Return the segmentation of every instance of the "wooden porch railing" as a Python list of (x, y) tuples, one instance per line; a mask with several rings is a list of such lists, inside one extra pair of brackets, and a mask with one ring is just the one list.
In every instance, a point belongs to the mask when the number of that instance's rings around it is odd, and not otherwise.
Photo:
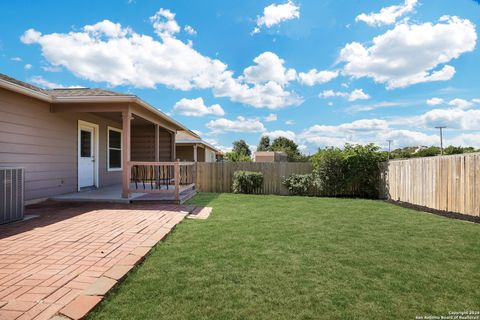
[(175, 193), (175, 199), (179, 199), (179, 195), (182, 188), (184, 189), (195, 185), (196, 175), (196, 166), (194, 162), (150, 162), (130, 161), (128, 164), (128, 172), (130, 172), (130, 181), (128, 189), (129, 193)]

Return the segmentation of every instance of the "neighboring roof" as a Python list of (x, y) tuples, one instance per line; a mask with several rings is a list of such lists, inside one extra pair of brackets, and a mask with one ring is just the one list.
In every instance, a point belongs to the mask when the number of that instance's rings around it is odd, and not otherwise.
[[(187, 127), (167, 115), (161, 111), (141, 99), (137, 96), (132, 94), (125, 94), (99, 88), (62, 88), (46, 90), (8, 76), (4, 74), (0, 73), (0, 88), (2, 88), (22, 94), (51, 103), (63, 103), (86, 102), (94, 103), (97, 102), (128, 102), (135, 103), (151, 111), (161, 118), (168, 121), (173, 124), (179, 129), (191, 132)], [(192, 132), (197, 137), (199, 136)]]
[(175, 143), (179, 145), (186, 144), (202, 144), (213, 150), (218, 153), (221, 153), (221, 151), (212, 145), (207, 142), (203, 140), (176, 140)]
[(201, 140), (201, 137), (197, 134), (194, 132), (190, 130), (186, 131), (178, 131), (176, 134), (176, 140)]
[(257, 151), (255, 152), (254, 153), (254, 154), (259, 155), (275, 155), (273, 154), (288, 155), (285, 152), (281, 151)]

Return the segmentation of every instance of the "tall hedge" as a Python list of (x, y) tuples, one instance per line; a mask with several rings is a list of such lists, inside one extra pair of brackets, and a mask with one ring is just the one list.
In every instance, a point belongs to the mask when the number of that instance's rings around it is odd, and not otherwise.
[(242, 193), (251, 194), (257, 192), (263, 185), (264, 178), (262, 172), (239, 171), (235, 171), (233, 177), (232, 189), (234, 193)]
[[(380, 174), (379, 169), (379, 163), (386, 160), (386, 154), (380, 151), (379, 147), (373, 144), (363, 145), (357, 145), (347, 144), (342, 148), (336, 148), (332, 147), (319, 150), (316, 154), (311, 157), (314, 169), (310, 177), (299, 177), (294, 175), (284, 179), (284, 185), (289, 189), (292, 194), (300, 194), (309, 189), (309, 195), (358, 197), (369, 198), (378, 198), (378, 191)], [(302, 187), (298, 184), (303, 182), (308, 185)]]

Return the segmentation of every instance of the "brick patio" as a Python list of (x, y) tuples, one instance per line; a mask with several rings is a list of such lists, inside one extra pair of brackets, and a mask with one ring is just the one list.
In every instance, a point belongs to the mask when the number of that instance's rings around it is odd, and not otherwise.
[(40, 216), (31, 220), (0, 226), (0, 319), (48, 319), (57, 314), (74, 319), (80, 319), (97, 304), (101, 301), (104, 295), (138, 263), (158, 241), (162, 240), (185, 216), (187, 207), (175, 205), (140, 204), (136, 205), (103, 204), (48, 203), (29, 208), (26, 213)]

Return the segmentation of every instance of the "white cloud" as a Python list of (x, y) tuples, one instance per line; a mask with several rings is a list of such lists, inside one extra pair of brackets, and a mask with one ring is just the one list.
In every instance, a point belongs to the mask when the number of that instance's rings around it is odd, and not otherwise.
[(22, 61), (22, 58), (18, 57), (13, 57), (9, 59), (12, 61), (18, 62)]
[(404, 5), (395, 5), (383, 8), (377, 13), (372, 13), (368, 14), (364, 13), (361, 14), (356, 17), (356, 21), (362, 21), (366, 23), (371, 26), (380, 26), (384, 25), (393, 24), (401, 17), (410, 12), (413, 11), (419, 0), (405, 0)]
[(261, 108), (265, 107), (271, 109), (276, 109), (288, 106), (297, 105), (301, 104), (303, 102), (303, 98), (302, 98), (292, 91), (287, 91), (279, 84), (273, 81), (270, 81), (264, 84), (256, 84), (252, 87), (247, 84), (238, 81), (232, 78), (228, 78), (213, 89), (214, 95), (218, 97), (228, 97), (233, 101), (242, 103), (253, 106), (257, 108)]
[(286, 3), (282, 4), (272, 4), (264, 8), (263, 15), (257, 18), (257, 26), (252, 33), (258, 33), (263, 26), (270, 28), (283, 22), (288, 20), (297, 19), (300, 17), (300, 8), (290, 0)]
[(64, 85), (48, 81), (41, 76), (34, 76), (30, 78), (29, 77), (29, 82), (30, 82), (40, 87), (47, 89), (66, 88), (78, 88), (81, 86), (64, 86)]
[(156, 34), (161, 37), (172, 36), (180, 31), (180, 27), (175, 20), (175, 14), (171, 12), (171, 11), (167, 9), (161, 8), (156, 14), (150, 17), (150, 22), (151, 21)]
[(285, 123), (287, 125), (294, 125), (295, 123), (295, 121), (293, 120), (286, 120)]
[(455, 73), (455, 68), (445, 64), (457, 58), (463, 53), (473, 51), (476, 44), (477, 36), (474, 25), (471, 21), (455, 17), (443, 16), (436, 25), (431, 23), (417, 24), (409, 24), (405, 22), (397, 25), (392, 29), (381, 35), (374, 38), (371, 46), (367, 47), (357, 42), (348, 43), (341, 51), (338, 60), (345, 63), (344, 70), (345, 74), (358, 78), (363, 77), (369, 77), (378, 83), (386, 83), (387, 89), (406, 87), (417, 83), (450, 80)]
[(256, 65), (247, 67), (243, 72), (244, 78), (247, 83), (251, 83), (256, 84), (264, 83), (269, 81), (273, 81), (281, 85), (284, 85), (291, 81), (296, 79), (296, 71), (293, 69), (286, 69), (284, 66), (284, 60), (278, 57), (275, 53), (267, 51), (254, 58)]
[(348, 99), (350, 101), (362, 100), (366, 100), (370, 99), (370, 96), (362, 91), (364, 90), (362, 89), (355, 89), (349, 94)]
[(423, 132), (401, 129), (394, 130), (390, 130), (384, 133), (383, 137), (383, 141), (389, 140), (393, 140), (393, 145), (397, 147), (414, 146), (428, 146), (437, 145), (439, 141), (438, 135), (434, 134), (427, 134)]
[(197, 32), (193, 27), (189, 25), (185, 25), (184, 30), (187, 34), (192, 35), (196, 35), (197, 33)]
[(271, 113), (265, 117), (264, 116), (264, 120), (267, 122), (270, 122), (277, 121), (277, 119), (278, 119), (276, 114)]
[(321, 84), (326, 83), (338, 77), (339, 73), (338, 71), (329, 71), (325, 70), (323, 71), (319, 71), (316, 69), (312, 69), (306, 73), (303, 72), (299, 73), (300, 84), (301, 83), (308, 86), (312, 86), (316, 84)]
[(279, 137), (283, 137), (291, 140), (295, 140), (296, 136), (296, 135), (293, 131), (285, 130), (273, 130), (275, 131), (271, 131), (264, 134), (272, 139), (278, 138)]
[(61, 72), (62, 70), (63, 69), (59, 66), (54, 66), (49, 65), (45, 66), (41, 66), (41, 67), (44, 71), (51, 72)]
[(189, 99), (183, 98), (176, 103), (173, 109), (173, 112), (181, 114), (187, 116), (199, 117), (207, 115), (224, 116), (225, 114), (224, 110), (219, 104), (215, 104), (209, 107), (205, 105), (203, 98), (200, 97), (195, 99)]
[(240, 116), (235, 119), (231, 120), (224, 118), (209, 121), (206, 125), (211, 131), (216, 133), (231, 132), (265, 132), (266, 130), (263, 124), (258, 118), (254, 118), (250, 119)]
[(386, 120), (376, 119), (361, 119), (349, 123), (345, 123), (337, 125), (315, 125), (302, 131), (297, 137), (298, 141), (314, 148), (330, 146), (341, 147), (346, 143), (361, 144), (374, 143), (378, 145), (383, 145), (388, 138), (394, 140), (394, 146), (398, 147), (424, 145), (432, 145), (436, 143), (439, 138), (435, 135), (429, 135), (423, 132), (392, 128)]
[[(277, 73), (283, 66), (283, 61), (272, 53), (257, 56), (258, 64), (246, 69), (246, 74), (236, 78), (222, 61), (205, 56), (193, 49), (192, 44), (175, 38), (178, 24), (174, 20), (175, 14), (166, 9), (161, 9), (151, 18), (155, 31), (161, 39), (155, 39), (150, 36), (136, 33), (130, 28), (125, 28), (118, 24), (105, 20), (93, 25), (88, 25), (78, 32), (43, 34), (30, 28), (21, 37), (22, 42), (29, 44), (37, 43), (41, 46), (43, 56), (52, 67), (63, 67), (79, 77), (96, 82), (107, 82), (110, 86), (129, 85), (141, 88), (155, 88), (156, 85), (161, 84), (171, 88), (183, 90), (200, 89), (211, 89), (216, 97), (227, 97), (234, 101), (260, 108), (268, 108), (272, 109), (301, 104), (304, 100), (294, 92), (285, 90), (284, 85), (293, 78), (294, 69), (285, 70), (284, 74)], [(248, 80), (256, 83), (245, 82), (246, 75)]]
[(447, 103), (451, 106), (453, 106), (462, 109), (466, 109), (471, 107), (475, 104), (474, 103), (464, 99), (456, 98)]
[(436, 126), (446, 126), (451, 129), (472, 130), (480, 130), (480, 109), (472, 109), (464, 110), (460, 108), (451, 108), (449, 109), (433, 109), (420, 116), (410, 118), (412, 123), (427, 128), (433, 128)]
[(326, 90), (320, 93), (319, 97), (325, 98), (336, 97), (343, 97), (347, 99), (350, 101), (362, 100), (366, 100), (370, 99), (370, 96), (363, 91), (363, 89), (356, 89), (351, 92), (336, 92), (332, 90)]
[(381, 108), (385, 108), (409, 105), (409, 103), (407, 102), (398, 102), (386, 101), (382, 101), (377, 103), (365, 105), (355, 105), (351, 107), (348, 108), (348, 111), (357, 112), (362, 112), (369, 111)]
[(32, 68), (32, 64), (25, 64), (24, 67), (24, 69), (29, 70)]
[(426, 101), (427, 105), (432, 106), (434, 106), (439, 105), (444, 103), (444, 100), (440, 98), (435, 97), (430, 99), (429, 99)]
[(24, 32), (20, 39), (23, 43), (27, 44), (31, 44), (36, 43), (41, 39), (41, 33), (33, 29), (28, 29), (28, 30)]

